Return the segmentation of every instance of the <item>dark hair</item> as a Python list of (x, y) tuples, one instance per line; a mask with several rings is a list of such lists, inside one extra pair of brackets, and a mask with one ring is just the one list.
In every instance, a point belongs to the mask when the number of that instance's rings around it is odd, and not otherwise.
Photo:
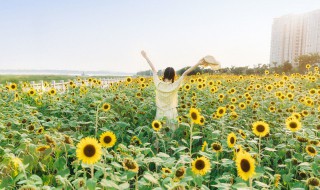
[(163, 80), (167, 79), (172, 81), (172, 84), (174, 82), (175, 74), (175, 70), (171, 67), (167, 67), (164, 72)]

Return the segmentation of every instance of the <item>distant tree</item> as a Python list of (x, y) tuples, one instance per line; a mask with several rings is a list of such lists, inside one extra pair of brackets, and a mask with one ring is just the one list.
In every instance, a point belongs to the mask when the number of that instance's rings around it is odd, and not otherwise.
[(181, 76), (186, 70), (190, 68), (190, 66), (182, 68), (180, 70), (176, 71), (176, 75), (177, 74)]
[(306, 65), (309, 64), (312, 66), (316, 63), (320, 63), (320, 54), (318, 53), (309, 53), (311, 54), (302, 55), (296, 58), (295, 61), (297, 61), (299, 64), (298, 68), (300, 73), (304, 73), (306, 70)]
[(246, 72), (247, 75), (250, 75), (255, 73), (255, 70), (251, 68), (249, 69), (247, 69)]
[(246, 67), (234, 67), (231, 69), (231, 73), (235, 74), (236, 75), (240, 75), (245, 74), (245, 73), (248, 68), (248, 66), (244, 66)]
[(275, 68), (277, 66), (277, 62), (272, 62), (272, 63), (274, 66)]
[(291, 71), (293, 67), (291, 63), (288, 62), (290, 61), (286, 61), (285, 63), (284, 61), (282, 68), (282, 72), (289, 73)]
[(136, 73), (138, 74), (135, 75), (140, 76), (152, 76), (152, 70), (148, 70), (144, 71), (140, 71)]

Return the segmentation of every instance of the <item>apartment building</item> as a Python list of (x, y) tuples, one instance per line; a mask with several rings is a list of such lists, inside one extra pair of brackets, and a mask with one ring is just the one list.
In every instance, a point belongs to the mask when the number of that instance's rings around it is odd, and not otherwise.
[(272, 28), (271, 48), (270, 53), (270, 65), (271, 67), (280, 65), (287, 61), (293, 64), (293, 66), (297, 66), (298, 64), (294, 59), (299, 56), (310, 53), (320, 53), (320, 9), (314, 11), (302, 14), (295, 14), (285, 15), (278, 18), (274, 18)]

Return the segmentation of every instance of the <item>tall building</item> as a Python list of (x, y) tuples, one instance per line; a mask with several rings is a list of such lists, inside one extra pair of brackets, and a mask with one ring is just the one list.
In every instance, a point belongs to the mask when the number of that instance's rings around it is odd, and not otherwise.
[(278, 66), (282, 64), (287, 61), (295, 66), (299, 65), (295, 60), (298, 56), (310, 53), (320, 53), (320, 9), (314, 11), (298, 15), (294, 14), (286, 15), (278, 18), (274, 18), (272, 28), (272, 34), (270, 56), (270, 66)]

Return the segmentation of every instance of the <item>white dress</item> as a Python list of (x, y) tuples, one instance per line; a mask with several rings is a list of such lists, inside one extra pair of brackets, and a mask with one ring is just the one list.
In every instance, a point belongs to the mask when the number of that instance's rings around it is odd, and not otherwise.
[(180, 85), (181, 84), (183, 80), (183, 76), (182, 76), (176, 81), (174, 83), (161, 81), (158, 77), (156, 72), (153, 72), (153, 77), (156, 89), (156, 106), (157, 104), (156, 120), (162, 119), (165, 117), (168, 119), (172, 120), (176, 120), (178, 116), (177, 108), (178, 104), (178, 92)]

